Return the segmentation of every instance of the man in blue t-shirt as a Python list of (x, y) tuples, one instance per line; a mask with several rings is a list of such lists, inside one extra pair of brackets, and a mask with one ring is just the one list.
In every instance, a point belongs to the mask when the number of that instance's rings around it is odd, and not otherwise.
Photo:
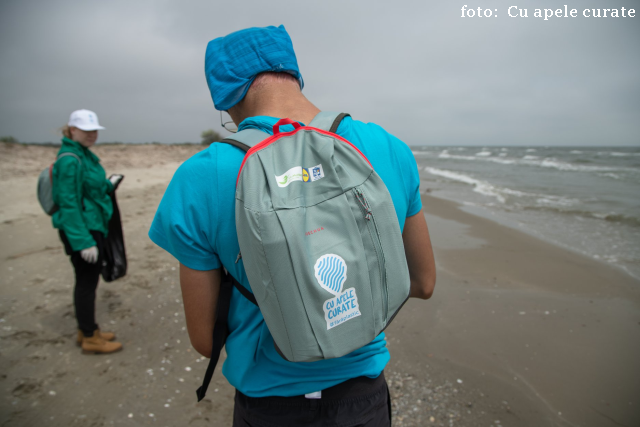
[[(234, 426), (293, 425), (298, 426), (343, 425), (390, 426), (390, 402), (383, 371), (389, 359), (384, 332), (365, 346), (343, 357), (306, 363), (288, 362), (276, 352), (272, 337), (258, 308), (233, 288), (228, 318), (229, 334), (226, 343), (227, 358), (223, 366), (223, 374), (236, 389)], [(189, 336), (192, 344), (199, 353), (210, 358), (217, 303), (223, 267), (247, 289), (251, 289), (241, 262), (235, 262), (239, 251), (234, 212), (236, 180), (245, 152), (229, 144), (212, 144), (209, 148), (193, 156), (177, 170), (162, 199), (148, 235), (153, 241), (176, 257), (180, 264), (180, 278)], [(288, 118), (307, 125), (320, 111), (302, 93), (303, 83), (291, 41), (284, 26), (246, 29), (211, 41), (207, 47), (205, 72), (216, 110), (227, 111), (240, 130), (256, 129), (272, 135), (272, 126), (281, 118)], [(404, 143), (375, 124), (361, 122), (345, 117), (335, 132), (355, 145), (367, 158), (390, 192), (403, 236), (411, 281), (410, 296), (425, 299), (431, 296), (435, 283), (435, 265), (427, 226), (422, 210), (417, 166), (410, 150)]]

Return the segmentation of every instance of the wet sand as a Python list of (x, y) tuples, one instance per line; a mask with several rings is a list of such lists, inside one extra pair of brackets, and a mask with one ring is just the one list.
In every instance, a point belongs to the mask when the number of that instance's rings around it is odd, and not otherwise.
[[(393, 398), (394, 426), (640, 426), (640, 283), (621, 271), (466, 212), (455, 203), (423, 195), (423, 201), (439, 267), (436, 291), (431, 301), (411, 300), (388, 329), (387, 338), (392, 357), (386, 372)], [(195, 393), (208, 363), (190, 348), (185, 328), (176, 261), (148, 240), (147, 231), (157, 206), (175, 169), (201, 146), (99, 146), (94, 149), (108, 172), (127, 176), (118, 192), (129, 262), (128, 276), (113, 283), (99, 283), (96, 313), (102, 328), (115, 331), (125, 350), (111, 355), (85, 356), (75, 344), (75, 322), (72, 303), (73, 271), (47, 216), (41, 212), (35, 196), (36, 174), (55, 157), (56, 148), (1, 145), (0, 150), (0, 398), (0, 426), (70, 426), (149, 425), (178, 426), (231, 425), (233, 390), (217, 370), (204, 402), (196, 403)]]

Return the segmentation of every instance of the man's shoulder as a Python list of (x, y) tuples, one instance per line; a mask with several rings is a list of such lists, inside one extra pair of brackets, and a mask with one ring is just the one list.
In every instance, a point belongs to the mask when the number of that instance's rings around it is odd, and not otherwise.
[(205, 149), (193, 155), (182, 164), (178, 169), (179, 175), (199, 175), (205, 173), (209, 175), (213, 173), (227, 172), (230, 168), (238, 170), (244, 156), (243, 151), (229, 144), (223, 143), (214, 143)]
[(351, 142), (359, 142), (365, 150), (369, 151), (375, 147), (376, 150), (393, 150), (396, 155), (400, 155), (413, 157), (410, 149), (406, 143), (376, 123), (356, 120), (351, 117), (346, 117), (342, 122), (338, 128), (337, 133)]

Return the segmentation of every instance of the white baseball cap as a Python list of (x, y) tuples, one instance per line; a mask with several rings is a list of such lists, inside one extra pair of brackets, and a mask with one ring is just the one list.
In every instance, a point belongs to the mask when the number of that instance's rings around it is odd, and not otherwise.
[(99, 125), (98, 118), (95, 112), (88, 110), (84, 109), (80, 109), (75, 111), (71, 113), (68, 125), (80, 129), (84, 131), (90, 131), (102, 129), (106, 129)]

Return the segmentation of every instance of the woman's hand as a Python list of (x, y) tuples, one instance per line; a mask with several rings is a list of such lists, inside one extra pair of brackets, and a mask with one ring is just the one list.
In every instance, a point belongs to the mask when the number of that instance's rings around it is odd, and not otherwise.
[(124, 175), (116, 174), (114, 174), (109, 177), (109, 181), (111, 182), (114, 188), (114, 192), (115, 191), (124, 177)]
[(98, 256), (98, 250), (97, 246), (92, 246), (94, 247), (87, 248), (80, 251), (80, 254), (83, 260), (89, 263), (93, 264), (97, 262)]

